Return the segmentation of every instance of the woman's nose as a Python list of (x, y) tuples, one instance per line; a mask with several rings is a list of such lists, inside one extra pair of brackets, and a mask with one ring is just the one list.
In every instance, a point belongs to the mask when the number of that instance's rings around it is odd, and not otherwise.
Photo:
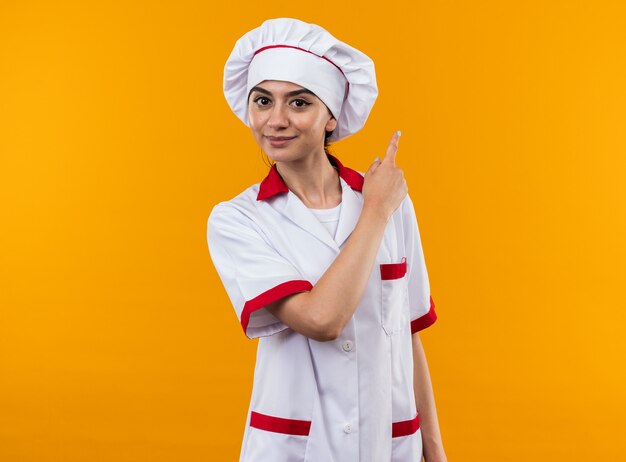
[(278, 104), (271, 109), (270, 116), (268, 120), (268, 124), (272, 129), (283, 128), (288, 126), (288, 120), (286, 110), (282, 105)]

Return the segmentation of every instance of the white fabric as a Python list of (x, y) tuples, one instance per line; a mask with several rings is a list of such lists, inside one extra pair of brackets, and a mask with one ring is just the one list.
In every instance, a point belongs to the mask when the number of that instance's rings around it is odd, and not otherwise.
[(338, 226), (339, 220), (340, 215), (341, 203), (335, 207), (327, 209), (320, 209), (308, 208), (316, 217), (327, 230), (332, 237), (335, 238), (336, 232)]
[(249, 95), (251, 89), (256, 85), (266, 80), (276, 80), (292, 82), (296, 82), (301, 86), (311, 91), (324, 102), (336, 119), (340, 116), (343, 102), (347, 89), (347, 81), (339, 69), (328, 61), (313, 54), (292, 48), (270, 48), (259, 53), (252, 59), (248, 72), (246, 95)]
[[(359, 131), (366, 122), (378, 94), (374, 64), (368, 56), (334, 37), (320, 26), (289, 18), (278, 18), (265, 21), (262, 25), (244, 34), (236, 43), (225, 65), (223, 85), (225, 98), (235, 114), (248, 126), (248, 93), (250, 88), (264, 80), (287, 80), (311, 90), (327, 105), (337, 120), (337, 126), (329, 140), (337, 141)], [(259, 68), (254, 70), (254, 77), (248, 75), (251, 64), (259, 58)], [(289, 52), (275, 48), (258, 51), (269, 46), (279, 46), (296, 47)], [(296, 60), (290, 60), (297, 52), (302, 56)], [(342, 72), (334, 72), (332, 63), (338, 67)]]
[[(263, 308), (254, 312), (246, 332), (249, 337), (259, 337), (253, 389), (240, 455), (240, 462), (285, 462), (289, 461), (330, 462), (422, 462), (422, 443), (420, 430), (410, 435), (392, 438), (392, 423), (414, 419), (416, 412), (413, 385), (413, 366), (411, 321), (428, 317), (430, 291), (417, 223), (411, 199), (407, 196), (388, 222), (364, 293), (353, 316), (336, 340), (325, 342), (315, 341), (289, 328)], [(348, 186), (344, 179), (340, 178), (342, 189), (341, 211), (335, 240), (311, 212), (291, 190), (266, 200), (257, 200), (259, 182), (232, 199), (215, 205), (209, 216), (207, 238), (211, 257), (236, 313), (240, 317), (246, 302), (275, 287), (293, 280), (307, 280), (314, 286), (344, 247), (361, 213), (363, 202), (362, 194)], [(266, 415), (310, 422), (310, 432), (306, 437), (263, 430), (249, 425), (252, 411)], [(409, 271), (403, 278), (381, 281), (380, 264), (401, 263), (405, 256)]]

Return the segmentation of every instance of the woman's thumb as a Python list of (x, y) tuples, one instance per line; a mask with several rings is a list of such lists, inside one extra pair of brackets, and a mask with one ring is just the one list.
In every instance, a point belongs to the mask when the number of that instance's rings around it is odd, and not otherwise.
[(380, 163), (380, 161), (379, 157), (376, 157), (371, 165), (368, 170), (368, 172), (375, 170)]

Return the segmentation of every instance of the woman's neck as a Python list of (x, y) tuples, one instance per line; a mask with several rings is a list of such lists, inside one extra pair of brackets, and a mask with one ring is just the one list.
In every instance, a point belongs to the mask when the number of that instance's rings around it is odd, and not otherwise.
[(331, 164), (325, 152), (308, 156), (304, 158), (289, 162), (283, 161), (275, 163), (277, 170), (290, 191), (294, 193), (308, 208), (331, 208), (341, 204), (342, 190), (338, 172)]

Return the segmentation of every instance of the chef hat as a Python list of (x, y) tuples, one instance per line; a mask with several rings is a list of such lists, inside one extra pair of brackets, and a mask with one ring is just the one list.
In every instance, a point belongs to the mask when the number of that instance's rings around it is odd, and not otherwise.
[(226, 99), (233, 112), (248, 126), (248, 98), (250, 90), (256, 85), (265, 80), (289, 81), (312, 91), (329, 109), (337, 121), (337, 126), (328, 140), (338, 141), (360, 130), (367, 119), (378, 93), (373, 61), (362, 52), (338, 40), (320, 26), (289, 18), (268, 19), (259, 27), (248, 32), (237, 41), (225, 65), (223, 86)]

